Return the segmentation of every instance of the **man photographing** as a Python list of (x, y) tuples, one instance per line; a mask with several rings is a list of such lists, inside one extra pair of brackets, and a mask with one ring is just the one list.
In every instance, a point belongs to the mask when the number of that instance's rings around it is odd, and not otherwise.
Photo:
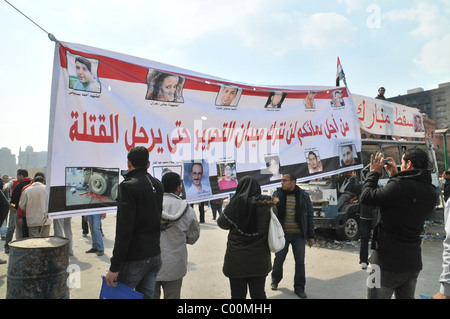
[[(371, 156), (370, 171), (364, 183), (360, 198), (362, 204), (380, 206), (380, 221), (374, 229), (372, 244), (373, 253), (370, 259), (371, 264), (379, 266), (381, 273), (380, 280), (381, 288), (368, 287), (368, 299), (391, 299), (393, 292), (398, 299), (413, 299), (418, 276), (422, 268), (421, 247), (421, 241), (420, 237), (426, 217), (434, 209), (437, 199), (437, 193), (435, 188), (432, 184), (431, 172), (427, 169), (428, 165), (428, 156), (425, 151), (415, 148), (408, 150), (403, 154), (400, 173), (393, 158), (388, 157), (386, 163), (381, 152)], [(391, 177), (384, 187), (378, 188), (378, 180), (381, 175), (383, 167), (387, 170)]]

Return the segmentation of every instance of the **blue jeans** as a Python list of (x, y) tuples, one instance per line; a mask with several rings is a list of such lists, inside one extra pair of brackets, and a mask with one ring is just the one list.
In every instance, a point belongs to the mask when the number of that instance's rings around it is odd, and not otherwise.
[(295, 293), (303, 292), (305, 287), (306, 282), (305, 273), (305, 240), (301, 234), (285, 234), (286, 243), (284, 249), (275, 254), (272, 272), (272, 284), (278, 284), (282, 280), (283, 276), (283, 264), (285, 260), (290, 245), (292, 245), (292, 249), (294, 257), (295, 263), (294, 288)]
[(92, 248), (102, 251), (104, 250), (103, 241), (101, 230), (101, 214), (98, 214), (94, 215), (88, 215), (88, 222), (92, 238)]
[(157, 274), (161, 268), (162, 262), (160, 253), (159, 255), (142, 260), (130, 261), (125, 262), (120, 266), (118, 278), (117, 280), (122, 283), (135, 290), (144, 294), (144, 299), (153, 299), (154, 295)]

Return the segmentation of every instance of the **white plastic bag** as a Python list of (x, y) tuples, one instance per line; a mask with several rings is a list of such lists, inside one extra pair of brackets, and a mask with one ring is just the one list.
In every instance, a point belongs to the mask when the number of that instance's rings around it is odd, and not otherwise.
[(272, 209), (271, 210), (271, 217), (269, 225), (268, 236), (268, 240), (269, 248), (271, 252), (275, 253), (281, 250), (285, 247), (285, 238), (283, 229), (281, 224)]

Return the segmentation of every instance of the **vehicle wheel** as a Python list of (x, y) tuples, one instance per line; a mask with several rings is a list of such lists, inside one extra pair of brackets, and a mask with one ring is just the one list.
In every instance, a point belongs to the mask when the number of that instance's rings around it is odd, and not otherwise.
[(99, 195), (103, 195), (106, 191), (108, 188), (108, 181), (103, 174), (94, 173), (91, 177), (89, 181), (89, 186), (92, 193)]
[(360, 226), (359, 219), (356, 215), (355, 213), (351, 214), (350, 214), (345, 222), (344, 227), (336, 230), (336, 234), (339, 240), (344, 240), (348, 241), (357, 240), (360, 236)]

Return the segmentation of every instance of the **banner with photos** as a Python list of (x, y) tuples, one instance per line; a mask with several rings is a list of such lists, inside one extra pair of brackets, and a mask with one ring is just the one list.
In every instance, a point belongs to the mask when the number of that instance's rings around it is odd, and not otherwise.
[(360, 159), (361, 145), (359, 124), (352, 96), (347, 87), (291, 86), (257, 86), (235, 82), (140, 58), (78, 44), (58, 42), (55, 49), (50, 123), (48, 175), (49, 199), (49, 212), (54, 218), (115, 211), (119, 183), (124, 179), (121, 173), (127, 169), (127, 153), (134, 146), (145, 146), (151, 155), (149, 173), (159, 179), (168, 171), (178, 172), (182, 179), (182, 197), (192, 203), (226, 197), (233, 193), (241, 176), (251, 175), (265, 188), (280, 187), (281, 174), (289, 172), (294, 174), (299, 182), (323, 177), (348, 170), (361, 168)]
[(354, 94), (352, 94), (357, 111), (360, 128), (372, 134), (402, 137), (411, 137), (424, 138), (425, 132), (422, 115), (420, 110), (385, 100), (382, 100)]

